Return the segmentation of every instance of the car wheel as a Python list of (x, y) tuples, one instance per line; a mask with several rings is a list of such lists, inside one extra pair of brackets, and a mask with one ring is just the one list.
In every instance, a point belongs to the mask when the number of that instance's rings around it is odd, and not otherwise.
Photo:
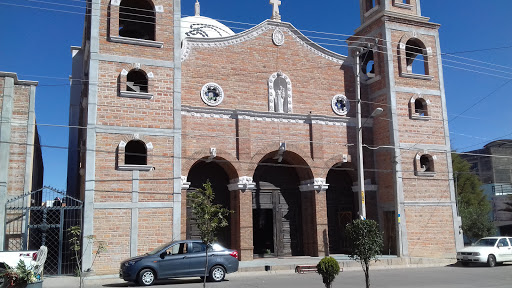
[(212, 268), (210, 271), (209, 280), (213, 282), (218, 282), (222, 281), (225, 277), (226, 273), (223, 267), (217, 265), (217, 266), (212, 267)]
[(487, 265), (490, 267), (495, 267), (496, 265), (496, 259), (494, 255), (490, 255), (488, 256)]
[(138, 279), (138, 284), (145, 286), (149, 286), (153, 284), (155, 280), (155, 274), (153, 270), (149, 269), (144, 269), (140, 271), (137, 281)]

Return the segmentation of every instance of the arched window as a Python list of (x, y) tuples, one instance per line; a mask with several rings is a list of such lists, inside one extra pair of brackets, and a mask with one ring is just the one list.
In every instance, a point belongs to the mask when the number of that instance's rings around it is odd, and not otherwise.
[(417, 74), (428, 75), (428, 67), (426, 51), (424, 46), (422, 42), (417, 39), (412, 38), (406, 42), (406, 56), (407, 72), (410, 73)]
[(419, 116), (428, 116), (428, 112), (426, 102), (424, 99), (419, 98), (417, 99), (416, 99), (414, 104), (415, 108), (415, 114), (417, 114)]
[(131, 70), (127, 75), (126, 87), (126, 91), (148, 93), (148, 79), (146, 73), (141, 70)]
[(428, 156), (426, 155), (422, 155), (420, 158), (420, 170), (422, 170), (422, 172), (433, 172), (433, 166)]
[(119, 36), (145, 40), (155, 40), (155, 14), (153, 4), (146, 0), (122, 0), (120, 4), (119, 13)]
[(367, 78), (362, 80), (366, 80), (371, 79), (375, 77), (375, 69), (374, 54), (372, 50), (369, 50), (361, 55), (360, 54), (361, 71), (366, 77)]
[(399, 50), (399, 66), (400, 76), (410, 78), (425, 80), (433, 80), (434, 78), (431, 74), (431, 69), (435, 69), (435, 63), (430, 59), (432, 51), (431, 47), (426, 47), (423, 41), (419, 39), (417, 32), (411, 32), (404, 35), (400, 41)]
[(410, 102), (409, 106), (410, 118), (416, 120), (430, 120), (430, 114), (429, 109), (430, 101), (426, 99), (421, 95), (416, 95), (411, 98), (409, 104)]
[(143, 141), (137, 140), (131, 140), (126, 144), (125, 151), (125, 165), (147, 165), (147, 150), (146, 145)]
[(415, 158), (415, 175), (417, 176), (428, 177), (434, 177), (436, 173), (435, 170), (435, 163), (436, 157), (429, 154), (417, 154)]

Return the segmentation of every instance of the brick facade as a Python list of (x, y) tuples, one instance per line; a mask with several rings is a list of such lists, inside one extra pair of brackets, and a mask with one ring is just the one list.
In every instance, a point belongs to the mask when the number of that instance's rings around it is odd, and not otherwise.
[[(329, 235), (334, 235), (332, 230), (343, 230), (338, 219), (329, 219), (328, 215), (342, 215), (341, 211), (357, 218), (356, 137), (356, 92), (353, 57), (355, 49), (351, 48), (348, 57), (336, 54), (314, 44), (288, 23), (268, 20), (253, 28), (235, 35), (216, 39), (187, 38), (183, 43), (174, 37), (179, 0), (154, 0), (153, 7), (161, 6), (164, 12), (156, 12), (155, 40), (137, 41), (120, 37), (114, 15), (119, 15), (119, 7), (104, 0), (90, 2), (100, 13), (86, 20), (85, 46), (76, 55), (85, 68), (73, 77), (89, 80), (80, 93), (72, 94), (72, 99), (82, 99), (81, 116), (72, 119), (89, 127), (74, 144), (85, 146), (80, 163), (69, 163), (81, 170), (81, 193), (85, 203), (84, 233), (106, 242), (108, 250), (95, 269), (100, 274), (115, 273), (120, 259), (146, 252), (163, 241), (188, 237), (190, 232), (186, 204), (187, 189), (200, 188), (197, 178), (212, 176), (225, 206), (233, 210), (228, 236), (230, 245), (239, 251), (242, 260), (252, 260), (260, 243), (255, 243), (255, 212), (259, 204), (253, 199), (268, 181), (281, 198), (286, 188), (300, 193), (297, 201), (274, 209), (285, 209), (296, 218), (290, 233), (282, 232), (293, 241), (291, 255), (322, 255), (329, 251)], [(415, 0), (397, 6), (394, 0), (381, 0), (379, 6), (362, 13), (362, 25), (355, 35), (367, 37), (348, 39), (353, 46), (372, 47), (375, 66), (375, 78), (366, 80), (361, 84), (362, 112), (364, 121), (377, 106), (384, 109), (384, 115), (369, 121), (363, 131), (365, 144), (379, 149), (364, 149), (364, 156), (368, 217), (377, 220), (385, 233), (394, 233), (385, 247), (400, 256), (423, 256), (454, 257), (457, 222), (451, 176), (451, 163), (442, 77), (438, 52), (438, 25), (421, 16)], [(424, 49), (429, 68), (426, 76), (409, 75), (400, 44), (418, 38), (428, 49)], [(120, 93), (128, 88), (126, 74), (130, 71), (143, 71), (147, 78), (147, 93)], [(134, 167), (126, 164), (125, 146), (135, 142), (145, 144), (147, 163), (139, 163)], [(216, 83), (224, 92), (220, 105), (209, 105), (200, 96), (206, 83)], [(329, 187), (347, 187), (354, 200), (341, 199), (342, 204), (327, 203)], [(428, 118), (418, 120), (411, 116), (412, 106), (418, 97), (428, 103)], [(330, 106), (335, 95), (344, 95), (351, 107), (345, 115), (337, 115)], [(271, 110), (281, 90), (286, 96), (286, 111)], [(329, 174), (339, 170), (350, 183), (343, 184), (341, 179), (326, 181)], [(436, 171), (422, 171), (423, 155), (430, 160)], [(281, 179), (264, 171), (291, 173), (290, 179)], [(85, 260), (91, 262), (91, 254), (87, 254)], [(368, 3), (362, 0), (362, 11)], [(215, 171), (200, 167), (214, 167)], [(417, 237), (422, 230), (424, 238)]]
[[(43, 166), (41, 150), (36, 124), (35, 113), (35, 92), (38, 82), (19, 80), (16, 73), (0, 72), (0, 168), (0, 214), (0, 247), (6, 250), (20, 250), (22, 231), (14, 231), (23, 226), (18, 213), (9, 212), (5, 210), (7, 201), (19, 196), (42, 188), (43, 182)], [(10, 219), (8, 227), (5, 219)], [(36, 199), (32, 201), (41, 201)]]

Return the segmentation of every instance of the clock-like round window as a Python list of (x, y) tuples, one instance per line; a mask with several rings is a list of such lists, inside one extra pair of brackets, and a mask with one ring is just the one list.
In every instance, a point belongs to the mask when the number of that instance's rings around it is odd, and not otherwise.
[(201, 93), (201, 97), (204, 103), (210, 106), (215, 106), (219, 105), (222, 101), (224, 97), (224, 93), (222, 89), (218, 84), (214, 83), (206, 83), (202, 88)]
[(338, 115), (343, 116), (347, 115), (347, 114), (350, 109), (350, 103), (345, 95), (339, 94), (333, 97), (331, 104), (333, 111)]

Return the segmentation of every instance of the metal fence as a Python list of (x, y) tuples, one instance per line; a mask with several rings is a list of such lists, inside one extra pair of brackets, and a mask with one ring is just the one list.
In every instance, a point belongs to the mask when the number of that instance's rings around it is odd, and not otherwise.
[(47, 246), (48, 250), (44, 273), (49, 275), (74, 274), (76, 269), (76, 258), (71, 250), (70, 237), (68, 229), (73, 226), (81, 226), (82, 212), (83, 204), (80, 200), (67, 196), (65, 192), (49, 187), (44, 188), (22, 195), (13, 198), (7, 201), (6, 206), (6, 232), (7, 250), (11, 251), (22, 250), (38, 250), (42, 245)]

